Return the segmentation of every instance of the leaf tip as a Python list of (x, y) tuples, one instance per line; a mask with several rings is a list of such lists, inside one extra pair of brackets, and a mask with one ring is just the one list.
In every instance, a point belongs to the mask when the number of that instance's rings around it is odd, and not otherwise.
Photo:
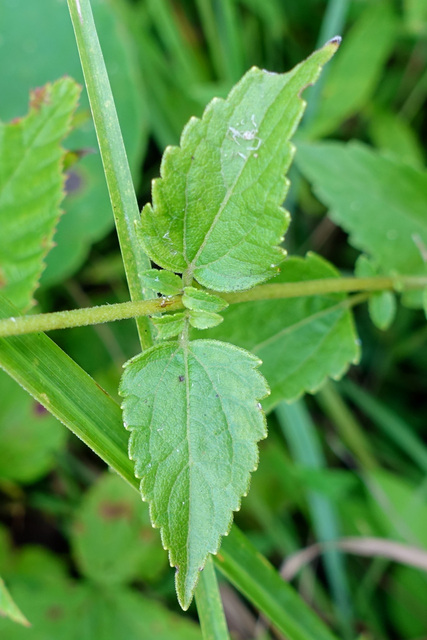
[(326, 45), (331, 45), (335, 47), (337, 49), (340, 45), (342, 41), (342, 37), (338, 35), (336, 35), (327, 42)]

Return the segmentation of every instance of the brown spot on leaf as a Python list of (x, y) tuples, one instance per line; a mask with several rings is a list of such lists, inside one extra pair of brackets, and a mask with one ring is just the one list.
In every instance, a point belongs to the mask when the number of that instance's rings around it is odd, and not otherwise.
[(140, 540), (146, 543), (152, 542), (154, 538), (155, 539), (156, 535), (155, 531), (151, 528), (145, 527), (140, 529), (139, 536)]
[(7, 281), (3, 271), (0, 267), (0, 289), (5, 287), (7, 285)]
[(82, 176), (78, 173), (74, 171), (70, 170), (66, 175), (65, 188), (66, 194), (74, 194), (82, 190), (84, 183)]
[(58, 620), (64, 617), (64, 611), (62, 607), (58, 605), (54, 605), (50, 607), (49, 607), (46, 612), (46, 617), (50, 620)]
[(39, 110), (43, 103), (48, 103), (47, 92), (47, 86), (44, 87), (39, 87), (30, 92), (30, 108), (35, 110)]
[(33, 402), (33, 414), (38, 417), (44, 416), (44, 415), (48, 414), (48, 412), (46, 408), (41, 404), (37, 402)]
[(104, 502), (100, 504), (98, 512), (101, 518), (108, 521), (113, 521), (122, 518), (126, 518), (130, 520), (132, 516), (132, 509), (130, 505), (124, 502)]

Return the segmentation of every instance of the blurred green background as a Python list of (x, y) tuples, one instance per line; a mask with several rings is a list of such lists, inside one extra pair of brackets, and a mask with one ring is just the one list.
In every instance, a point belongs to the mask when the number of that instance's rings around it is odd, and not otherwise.
[[(427, 132), (427, 2), (415, 0), (91, 0), (140, 203), (150, 200), (150, 180), (158, 175), (163, 147), (178, 143), (182, 127), (192, 115), (200, 116), (211, 97), (224, 95), (252, 64), (277, 72), (290, 69), (326, 39), (340, 32), (344, 43), (316, 86), (305, 93), (310, 107), (295, 140), (360, 139), (389, 157), (423, 170)], [(29, 631), (0, 618), (0, 637), (6, 640), (75, 638), (188, 639), (200, 637), (193, 608), (188, 617), (178, 613), (168, 562), (139, 498), (10, 379), (0, 371), (0, 573), (33, 626)], [(289, 405), (281, 402), (269, 417), (269, 439), (262, 443), (260, 465), (236, 521), (264, 554), (279, 568), (288, 555), (312, 544), (349, 536), (390, 538), (416, 549), (427, 549), (427, 452), (426, 437), (427, 329), (422, 312), (400, 307), (393, 325), (385, 333), (376, 329), (363, 306), (355, 311), (363, 358), (342, 383), (328, 382), (318, 394)], [(81, 152), (81, 158), (69, 171), (62, 216), (37, 296), (39, 312), (129, 300), (87, 97), (83, 92), (74, 130), (66, 142), (67, 149)], [(375, 548), (367, 556), (357, 552), (345, 556), (331, 549), (312, 562), (302, 562), (292, 581), (301, 594), (341, 638), (413, 640), (427, 638), (427, 573), (380, 557)], [(2, 0), (0, 7), (0, 119), (7, 121), (27, 113), (29, 90), (67, 74), (83, 82), (66, 0)], [(351, 275), (358, 252), (349, 245), (343, 231), (336, 227), (302, 175), (293, 167), (287, 206), (293, 216), (285, 247), (292, 256), (315, 251)], [(123, 362), (139, 351), (134, 322), (128, 322), (56, 332), (52, 337), (115, 398)], [(234, 639), (278, 637), (230, 586), (223, 584), (223, 597)]]

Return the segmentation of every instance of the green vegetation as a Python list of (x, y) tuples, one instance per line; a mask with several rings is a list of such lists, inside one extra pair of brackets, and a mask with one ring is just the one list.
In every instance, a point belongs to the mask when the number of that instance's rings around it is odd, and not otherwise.
[(0, 77), (0, 433), (0, 635), (7, 640), (73, 638), (192, 639), (413, 640), (425, 636), (427, 621), (423, 596), (427, 585), (425, 400), (427, 285), (427, 178), (425, 173), (423, 108), (427, 100), (427, 16), (424, 0), (301, 1), (199, 0), (195, 3), (167, 0), (40, 0), (36, 3), (14, 0), (1, 7)]

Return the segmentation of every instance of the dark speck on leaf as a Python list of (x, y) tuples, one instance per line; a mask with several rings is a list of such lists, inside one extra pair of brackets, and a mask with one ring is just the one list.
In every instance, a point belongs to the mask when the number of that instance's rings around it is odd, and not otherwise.
[(47, 610), (46, 615), (49, 620), (56, 620), (61, 619), (64, 615), (64, 613), (63, 608), (57, 605), (53, 605)]
[(65, 190), (67, 194), (71, 194), (81, 190), (83, 182), (82, 177), (77, 173), (73, 171), (69, 171), (67, 174), (65, 186)]
[(185, 377), (182, 375), (179, 376), (179, 381), (182, 382), (184, 381)]
[(33, 411), (36, 416), (42, 416), (47, 414), (48, 412), (45, 408), (44, 406), (37, 402), (35, 402), (33, 406)]

